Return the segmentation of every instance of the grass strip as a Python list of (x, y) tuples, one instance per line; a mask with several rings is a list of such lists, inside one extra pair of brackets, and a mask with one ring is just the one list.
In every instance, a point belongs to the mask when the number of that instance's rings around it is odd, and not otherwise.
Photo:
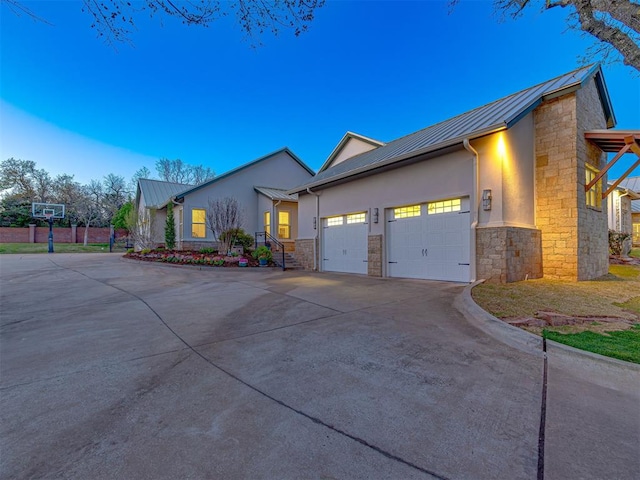
[(547, 329), (543, 330), (543, 337), (572, 347), (626, 361), (640, 364), (640, 323), (627, 330), (607, 332), (606, 335), (599, 334), (587, 331), (575, 334), (565, 334), (553, 331)]

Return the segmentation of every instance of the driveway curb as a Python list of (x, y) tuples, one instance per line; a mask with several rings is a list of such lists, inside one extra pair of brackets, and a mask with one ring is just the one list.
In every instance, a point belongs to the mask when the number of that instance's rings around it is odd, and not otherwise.
[[(479, 280), (465, 287), (462, 293), (455, 300), (454, 305), (470, 322), (497, 340), (510, 346), (529, 353), (542, 353), (543, 347), (543, 339), (536, 335), (506, 323), (482, 309), (472, 298), (471, 291), (475, 286), (484, 282), (484, 280)], [(640, 365), (582, 350), (547, 339), (547, 344), (571, 356), (579, 358), (586, 358), (630, 371), (640, 373)]]

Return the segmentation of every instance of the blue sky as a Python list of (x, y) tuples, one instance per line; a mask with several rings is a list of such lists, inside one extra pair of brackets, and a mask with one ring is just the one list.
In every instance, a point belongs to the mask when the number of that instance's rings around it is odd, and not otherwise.
[[(189, 164), (203, 164), (221, 173), (287, 145), (316, 171), (347, 130), (386, 142), (576, 68), (591, 40), (567, 29), (563, 9), (540, 12), (534, 8), (518, 21), (499, 22), (489, 1), (462, 1), (451, 14), (446, 0), (405, 2), (365, 1), (329, 1), (318, 13), (309, 31), (296, 38), (287, 31), (276, 37), (264, 34), (261, 47), (253, 48), (231, 17), (215, 23), (210, 28), (186, 27), (176, 20), (140, 17), (132, 46), (121, 44), (116, 50), (104, 44), (90, 27), (91, 17), (81, 12), (81, 2), (23, 2), (55, 25), (51, 26), (13, 15), (5, 6), (1, 8), (0, 159), (12, 157), (32, 160), (53, 174), (70, 173), (83, 184), (113, 172), (128, 179), (143, 165), (155, 173), (154, 163), (159, 157), (180, 158)], [(640, 128), (640, 78), (630, 67), (606, 64), (604, 72), (620, 129)], [(630, 155), (609, 177), (621, 174), (632, 161)]]

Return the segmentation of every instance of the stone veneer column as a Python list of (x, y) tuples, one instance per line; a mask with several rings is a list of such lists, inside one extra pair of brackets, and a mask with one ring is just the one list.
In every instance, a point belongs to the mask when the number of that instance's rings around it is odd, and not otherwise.
[(72, 224), (71, 227), (71, 234), (70, 243), (77, 243), (77, 226), (76, 224)]
[(382, 277), (382, 260), (383, 244), (382, 235), (368, 235), (368, 276)]
[(35, 243), (36, 225), (37, 224), (29, 224), (29, 243)]
[(479, 279), (484, 279), (490, 283), (507, 283), (542, 277), (541, 234), (540, 230), (515, 227), (486, 227), (477, 229), (476, 240), (477, 271), (475, 276)]
[[(313, 270), (314, 264), (314, 258), (313, 256), (315, 239), (295, 239), (295, 253), (294, 255), (296, 259), (304, 269)], [(316, 249), (316, 262), (317, 260), (317, 247)]]
[(581, 90), (543, 103), (534, 112), (536, 164), (535, 170), (536, 186), (536, 224), (542, 231), (542, 252), (545, 277), (570, 280), (585, 280), (606, 274), (608, 269), (608, 249), (606, 201), (599, 211), (586, 206), (585, 183), (585, 165), (587, 161), (598, 169), (602, 166), (603, 154), (599, 149), (585, 140), (584, 130), (607, 128), (594, 80), (590, 80)]

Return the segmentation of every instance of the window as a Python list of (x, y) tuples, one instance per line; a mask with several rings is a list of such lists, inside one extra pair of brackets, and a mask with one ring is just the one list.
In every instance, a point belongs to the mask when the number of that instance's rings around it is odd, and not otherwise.
[(633, 226), (633, 236), (632, 240), (634, 246), (640, 244), (640, 223), (633, 223), (632, 228)]
[(337, 216), (339, 217), (333, 217), (327, 218), (327, 226), (331, 227), (332, 226), (338, 226), (343, 225), (343, 217), (341, 216)]
[(436, 214), (456, 212), (461, 210), (461, 199), (456, 199), (442, 201), (428, 203), (428, 215)]
[(366, 214), (364, 213), (359, 213), (357, 214), (353, 214), (347, 215), (347, 224), (350, 224), (365, 223), (366, 219)]
[[(602, 200), (602, 179), (599, 179), (586, 193), (586, 203), (588, 207), (599, 209), (601, 208)], [(594, 168), (589, 165), (586, 165), (586, 181), (585, 185), (587, 185), (593, 181), (600, 171)]]
[(394, 208), (394, 219), (403, 218), (418, 217), (421, 213), (420, 209), (420, 205), (413, 205), (415, 206), (402, 207), (398, 208)]
[(206, 238), (206, 229), (205, 225), (206, 211), (203, 209), (192, 209), (192, 238)]
[(278, 211), (278, 234), (279, 238), (284, 239), (290, 239), (291, 235), (290, 234), (290, 211)]
[(271, 233), (270, 228), (270, 219), (271, 215), (270, 214), (271, 212), (269, 211), (265, 211), (263, 216), (264, 222), (264, 231), (268, 234), (270, 234)]

